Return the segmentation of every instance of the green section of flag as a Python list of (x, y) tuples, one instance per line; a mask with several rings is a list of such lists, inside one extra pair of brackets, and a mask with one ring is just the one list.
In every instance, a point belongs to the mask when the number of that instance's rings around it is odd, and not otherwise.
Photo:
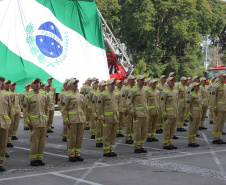
[(98, 11), (94, 0), (39, 0), (35, 0), (38, 2), (49, 9), (60, 22), (71, 29), (75, 31), (85, 38), (89, 43), (100, 48), (105, 49), (102, 26)]
[[(0, 76), (5, 77), (6, 80), (10, 80), (17, 83), (16, 87), (16, 91), (19, 93), (25, 91), (24, 85), (28, 83), (30, 83), (31, 80), (35, 78), (40, 78), (43, 82), (47, 81), (47, 77), (53, 77), (39, 67), (32, 63), (23, 59), (24, 58), (20, 57), (11, 51), (0, 41), (0, 49), (1, 57), (0, 59), (1, 63), (0, 72)], [(56, 87), (57, 93), (61, 91), (62, 85), (63, 84), (53, 78), (53, 85)]]

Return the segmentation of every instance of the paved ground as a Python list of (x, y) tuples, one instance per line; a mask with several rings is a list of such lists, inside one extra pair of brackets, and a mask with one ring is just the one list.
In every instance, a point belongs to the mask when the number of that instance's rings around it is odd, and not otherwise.
[[(57, 111), (54, 120), (54, 133), (49, 135), (46, 142), (44, 157), (44, 161), (47, 165), (43, 167), (33, 167), (29, 166), (29, 132), (22, 129), (22, 118), (18, 133), (19, 141), (13, 141), (15, 148), (8, 148), (7, 151), (11, 157), (5, 161), (4, 166), (7, 170), (3, 173), (0, 173), (0, 185), (9, 185), (13, 184), (20, 185), (42, 185), (46, 184), (63, 185), (83, 185), (87, 184), (96, 185), (104, 184), (109, 185), (116, 185), (120, 184), (127, 185), (147, 184), (160, 185), (164, 184), (171, 185), (189, 185), (193, 184), (204, 185), (210, 185), (214, 184), (221, 185), (226, 185), (226, 146), (212, 145), (212, 126), (207, 118), (204, 125), (209, 129), (205, 131), (199, 131), (200, 136), (196, 141), (202, 146), (196, 149), (187, 147), (187, 132), (175, 132), (179, 139), (174, 141), (174, 145), (178, 146), (178, 150), (168, 151), (162, 150), (162, 135), (156, 135), (160, 140), (159, 142), (145, 143), (145, 147), (148, 151), (148, 154), (133, 154), (133, 145), (126, 145), (123, 138), (117, 138), (115, 151), (119, 155), (115, 158), (102, 158), (102, 149), (96, 148), (94, 140), (89, 139), (90, 135), (89, 131), (85, 131), (83, 146), (81, 153), (85, 160), (84, 162), (80, 162), (72, 163), (68, 162), (67, 149), (66, 143), (62, 141), (61, 135), (62, 129), (62, 119)], [(226, 135), (222, 138), (226, 141)]]

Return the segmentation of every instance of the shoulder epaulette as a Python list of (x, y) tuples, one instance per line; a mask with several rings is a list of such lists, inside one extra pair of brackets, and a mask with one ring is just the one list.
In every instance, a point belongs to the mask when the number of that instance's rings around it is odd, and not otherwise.
[(190, 96), (195, 96), (197, 94), (194, 92), (190, 94), (192, 95)]
[(167, 87), (164, 91), (166, 93), (170, 91)]
[(219, 81), (215, 86), (215, 88), (219, 87), (221, 84)]
[(108, 90), (106, 92), (105, 90), (102, 94), (102, 95), (106, 95), (110, 93)]
[(29, 99), (35, 95), (33, 91), (32, 91), (28, 93), (27, 98)]
[(134, 92), (140, 89), (138, 88), (140, 87), (134, 87), (132, 90), (132, 92)]

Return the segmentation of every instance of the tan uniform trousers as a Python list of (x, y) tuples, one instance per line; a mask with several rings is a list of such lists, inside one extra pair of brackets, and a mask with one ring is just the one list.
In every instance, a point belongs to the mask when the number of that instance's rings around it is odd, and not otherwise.
[(139, 149), (143, 148), (145, 140), (146, 134), (147, 134), (148, 118), (146, 117), (137, 117), (136, 121), (135, 119), (133, 123), (134, 133), (134, 149)]
[(129, 140), (133, 140), (133, 118), (132, 114), (129, 113), (127, 116), (128, 117), (124, 117), (125, 121), (125, 132), (124, 136), (126, 141)]
[(96, 143), (103, 143), (103, 122), (101, 120), (97, 120), (96, 125), (96, 130), (95, 137)]
[(202, 107), (202, 114), (201, 121), (199, 127), (204, 127), (204, 120), (205, 120), (208, 107), (206, 106), (204, 107)]
[(7, 141), (8, 134), (8, 130), (6, 129), (4, 129), (0, 128), (0, 166), (4, 165), (3, 164), (4, 159), (5, 161), (5, 156)]
[(195, 139), (199, 128), (201, 117), (193, 117), (193, 121), (189, 120), (189, 124), (188, 135), (188, 142), (189, 144), (194, 143), (195, 143)]
[(122, 134), (123, 130), (124, 122), (124, 116), (123, 112), (119, 112), (119, 121), (117, 127), (117, 134)]
[(163, 146), (169, 146), (173, 144), (172, 139), (173, 141), (173, 134), (174, 136), (177, 120), (176, 116), (175, 118), (167, 118), (167, 119), (164, 123), (163, 128), (164, 126), (163, 131)]
[(49, 119), (48, 126), (48, 130), (52, 130), (51, 129), (53, 123), (54, 111), (55, 110), (49, 110)]
[(80, 151), (82, 146), (84, 131), (84, 123), (74, 123), (73, 125), (72, 123), (70, 129), (68, 129), (68, 141), (67, 139), (68, 145), (68, 153), (69, 157), (79, 157), (80, 155)]
[(63, 123), (63, 129), (62, 136), (63, 138), (67, 138), (68, 134), (68, 132), (67, 125)]
[(209, 112), (209, 121), (213, 121), (214, 119), (214, 114), (212, 109), (210, 107)]
[(148, 118), (148, 125), (147, 134), (147, 138), (154, 138), (155, 137), (155, 133), (156, 125), (158, 118), (159, 117), (157, 113), (156, 115), (150, 115)]
[(113, 123), (109, 123), (103, 124), (103, 150), (104, 154), (111, 152), (113, 152), (114, 148), (115, 141), (117, 128), (117, 122)]
[(13, 129), (15, 124), (14, 120), (16, 118), (14, 116), (16, 115), (13, 115), (11, 119), (11, 124), (9, 129), (8, 130), (8, 139), (7, 143), (11, 143), (11, 139), (13, 135)]
[(91, 124), (90, 118), (90, 114), (91, 116), (89, 109), (87, 107), (86, 112), (86, 120), (85, 127), (90, 127), (90, 122)]
[(160, 111), (156, 125), (156, 130), (162, 129), (163, 125), (162, 112)]
[(13, 129), (12, 136), (16, 136), (18, 130), (20, 119), (20, 114), (15, 114), (14, 119), (14, 124)]
[(184, 107), (179, 107), (178, 110), (178, 117), (177, 124), (177, 128), (183, 128), (183, 125), (186, 117), (186, 113), (185, 112), (186, 108)]
[(95, 135), (96, 129), (96, 120), (95, 122), (96, 113), (95, 115), (91, 114), (90, 119), (90, 128), (91, 136), (94, 135)]
[(213, 116), (215, 117), (213, 127), (213, 140), (217, 140), (221, 139), (223, 129), (225, 120), (226, 120), (226, 111), (219, 111), (217, 115), (218, 116)]
[(46, 132), (47, 128), (43, 127), (34, 127), (32, 132), (31, 130), (30, 133), (30, 161), (42, 160), (43, 156), (44, 147), (45, 147), (46, 136)]

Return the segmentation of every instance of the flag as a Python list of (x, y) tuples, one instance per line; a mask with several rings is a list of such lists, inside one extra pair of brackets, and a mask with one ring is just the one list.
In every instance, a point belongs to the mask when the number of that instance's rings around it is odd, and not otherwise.
[(75, 77), (80, 80), (79, 87), (89, 77), (95, 77), (101, 80), (109, 78), (108, 68), (104, 43), (102, 26), (96, 5), (94, 0), (77, 0), (73, 1), (69, 0), (0, 0), (0, 76), (17, 83), (16, 90), (18, 92), (24, 91), (24, 85), (35, 78), (40, 78), (42, 82), (46, 82), (48, 77), (54, 77), (53, 84), (59, 92), (65, 79)]

